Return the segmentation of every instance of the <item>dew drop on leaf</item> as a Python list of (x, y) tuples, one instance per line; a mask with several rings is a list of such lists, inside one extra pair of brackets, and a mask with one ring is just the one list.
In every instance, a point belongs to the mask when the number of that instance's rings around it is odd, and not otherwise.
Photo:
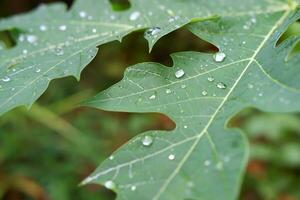
[(152, 100), (156, 99), (156, 94), (155, 96), (154, 94), (150, 96), (149, 99)]
[(115, 189), (116, 187), (116, 185), (113, 181), (109, 180), (110, 181), (106, 181), (104, 184), (104, 186), (108, 189)]
[(152, 136), (144, 136), (142, 139), (142, 145), (145, 146), (149, 146), (153, 143), (153, 139)]
[(61, 47), (58, 47), (56, 48), (55, 49), (56, 56), (57, 54), (59, 56), (64, 54), (64, 52), (62, 48)]
[(218, 53), (214, 54), (214, 60), (217, 62), (223, 62), (226, 57), (226, 54), (222, 52), (216, 52)]
[(207, 96), (208, 92), (205, 90), (203, 90), (202, 93), (203, 96)]
[(251, 20), (251, 22), (255, 24), (257, 21), (255, 17), (252, 17)]
[(159, 27), (154, 27), (149, 29), (145, 32), (145, 36), (156, 36), (161, 30), (161, 28)]
[(135, 191), (136, 190), (136, 186), (134, 185), (132, 185), (131, 188), (132, 191)]
[(24, 42), (25, 38), (25, 37), (22, 33), (18, 38), (18, 39), (20, 42)]
[(175, 72), (175, 76), (176, 78), (180, 78), (184, 76), (185, 74), (184, 70), (180, 69)]
[(166, 94), (168, 94), (172, 93), (171, 89), (166, 89)]
[(227, 88), (226, 84), (225, 84), (221, 82), (219, 82), (218, 84), (217, 82), (217, 87), (220, 89), (226, 89)]
[(252, 86), (254, 85), (249, 83), (248, 86), (249, 89), (253, 89), (254, 86)]
[(211, 76), (206, 79), (210, 82), (213, 82), (215, 80), (214, 77)]
[(175, 155), (174, 154), (170, 154), (168, 157), (169, 160), (174, 160), (175, 159)]
[(84, 11), (80, 11), (79, 14), (79, 15), (81, 18), (85, 18), (87, 15), (88, 14)]
[(209, 166), (210, 165), (210, 161), (209, 160), (205, 160), (204, 163), (205, 166)]
[(133, 21), (137, 20), (140, 16), (140, 12), (139, 11), (135, 11), (132, 13), (131, 14), (129, 18), (132, 22)]
[(37, 68), (36, 70), (36, 74), (37, 73), (41, 72), (41, 69)]
[(25, 49), (21, 52), (25, 55), (28, 53), (28, 50)]
[(249, 25), (244, 25), (243, 28), (245, 30), (249, 30), (250, 29)]
[(47, 29), (47, 26), (42, 24), (42, 25), (39, 26), (40, 31), (44, 31), (42, 32), (47, 31), (48, 27)]
[(59, 28), (60, 31), (65, 31), (67, 28), (67, 26), (65, 25), (60, 25)]
[(28, 35), (26, 38), (27, 42), (32, 43), (30, 44), (35, 43), (36, 43), (38, 39), (38, 37), (34, 35)]
[(6, 77), (2, 78), (2, 81), (5, 82), (9, 82), (11, 80), (8, 76), (4, 76)]

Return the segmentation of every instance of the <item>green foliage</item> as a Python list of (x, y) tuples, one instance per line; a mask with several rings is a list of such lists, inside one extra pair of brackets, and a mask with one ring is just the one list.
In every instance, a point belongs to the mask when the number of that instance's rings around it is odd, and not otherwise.
[[(247, 106), (270, 112), (296, 112), (300, 110), (299, 103), (300, 97), (299, 70), (295, 67), (299, 62), (299, 54), (290, 54), (299, 39), (298, 37), (288, 38), (279, 43), (280, 37), (290, 25), (300, 18), (300, 12), (296, 1), (274, 0), (226, 1), (222, 0), (214, 1), (194, 0), (190, 1), (174, 0), (133, 1), (129, 9), (115, 11), (108, 0), (78, 0), (68, 12), (63, 4), (43, 5), (33, 12), (0, 21), (0, 30), (8, 30), (15, 40), (16, 46), (9, 49), (0, 43), (0, 115), (19, 105), (31, 105), (46, 89), (51, 80), (72, 75), (79, 79), (81, 71), (95, 56), (99, 45), (115, 40), (120, 40), (124, 36), (134, 31), (144, 30), (151, 51), (154, 44), (163, 36), (185, 25), (197, 36), (215, 45), (220, 51), (215, 54), (192, 52), (177, 53), (172, 55), (174, 65), (170, 68), (156, 63), (141, 63), (127, 69), (122, 81), (86, 102), (85, 105), (111, 111), (150, 113), (156, 112), (165, 114), (175, 122), (176, 128), (171, 131), (150, 131), (135, 137), (111, 156), (90, 176), (83, 183), (99, 183), (117, 192), (117, 199), (237, 199), (248, 158), (248, 143), (238, 129), (228, 128), (228, 121), (238, 112)], [(96, 138), (83, 136), (80, 131), (45, 108), (35, 105), (29, 113), (30, 117), (59, 133), (76, 147), (67, 156), (76, 157), (75, 152), (95, 163), (99, 155), (94, 153), (98, 147), (90, 146)], [(278, 162), (272, 147), (260, 148), (264, 145), (254, 145), (252, 157), (292, 167), (299, 165), (298, 153), (299, 147), (296, 143), (288, 143), (278, 152), (283, 155)], [(113, 119), (102, 119), (104, 129), (114, 132), (117, 127)], [(255, 126), (249, 125), (244, 128), (253, 132), (262, 125), (255, 121)], [(274, 198), (267, 189), (261, 188), (261, 194), (267, 198)], [(272, 135), (271, 140), (279, 137), (275, 129), (265, 131)], [(291, 124), (287, 126), (298, 129), (297, 122), (287, 119)], [(137, 122), (133, 122), (127, 129), (135, 129)], [(68, 161), (78, 165), (76, 158)], [(64, 107), (69, 103), (63, 103), (58, 108)], [(139, 118), (138, 123), (147, 123)], [(277, 119), (270, 119), (272, 124)]]
[[(290, 199), (300, 199), (300, 183), (298, 178), (300, 164), (299, 159), (300, 155), (299, 152), (300, 123), (299, 116), (290, 114), (276, 114), (264, 113), (251, 110), (247, 110), (234, 119), (240, 121), (238, 123), (247, 134), (251, 142), (251, 160), (248, 169), (248, 173), (244, 182), (243, 192), (244, 194), (251, 191), (255, 191), (257, 195), (256, 199), (280, 199), (280, 195), (289, 194)], [(286, 199), (283, 196), (282, 199)]]
[[(65, 4), (55, 4), (48, 6), (42, 6), (31, 13), (6, 19), (0, 20), (0, 30), (9, 30), (15, 35), (17, 46), (7, 50), (3, 49), (0, 56), (0, 75), (1, 79), (0, 110), (0, 114), (20, 105), (25, 105), (30, 106), (45, 90), (52, 79), (70, 76), (74, 76), (78, 79), (83, 68), (93, 59), (97, 52), (97, 46), (115, 40), (121, 40), (123, 36), (134, 31), (149, 28), (145, 35), (149, 43), (150, 49), (158, 39), (170, 32), (192, 21), (201, 20), (212, 17), (216, 14), (223, 14), (231, 10), (209, 5), (210, 9), (194, 6), (195, 2), (172, 1), (172, 4), (168, 1), (163, 2), (156, 0), (146, 5), (144, 1), (134, 1), (130, 9), (123, 12), (117, 12), (113, 10), (108, 0), (78, 0), (67, 13)], [(179, 7), (181, 12), (177, 12)], [(221, 0), (220, 3), (225, 4)]]
[[(136, 137), (116, 152), (108, 159), (89, 177), (84, 182), (101, 183), (116, 191), (119, 199), (140, 199), (144, 198), (153, 199), (233, 199), (237, 198), (242, 175), (248, 158), (248, 148), (245, 138), (236, 130), (231, 130), (226, 128), (228, 120), (237, 112), (246, 107), (255, 107), (265, 111), (274, 112), (282, 112), (299, 111), (300, 92), (299, 88), (299, 75), (295, 66), (299, 61), (299, 54), (286, 59), (299, 38), (295, 37), (286, 40), (277, 46), (277, 42), (289, 25), (299, 19), (300, 15), (299, 9), (295, 7), (281, 6), (282, 10), (277, 9), (266, 12), (256, 11), (235, 13), (231, 16), (224, 16), (217, 20), (212, 20), (189, 25), (190, 30), (200, 37), (215, 44), (221, 50), (214, 55), (193, 52), (177, 53), (172, 55), (174, 66), (170, 68), (153, 63), (144, 63), (128, 68), (121, 82), (101, 93), (86, 103), (86, 105), (113, 111), (138, 112), (158, 112), (168, 115), (176, 124), (176, 129), (168, 133), (157, 131), (148, 132)], [(158, 164), (165, 167), (154, 167)]]

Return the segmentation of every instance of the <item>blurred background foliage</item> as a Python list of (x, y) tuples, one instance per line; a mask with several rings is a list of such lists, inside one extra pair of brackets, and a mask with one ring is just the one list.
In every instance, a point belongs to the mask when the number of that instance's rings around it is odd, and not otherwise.
[[(172, 67), (171, 53), (181, 51), (192, 51), (213, 52), (217, 50), (214, 46), (196, 37), (183, 28), (166, 36), (157, 43), (149, 55), (147, 45), (142, 32), (133, 33), (123, 39), (123, 43), (113, 42), (101, 46), (98, 54), (94, 61), (83, 71), (81, 81), (77, 82), (74, 78), (66, 78), (52, 81), (47, 91), (29, 111), (24, 108), (18, 108), (6, 114), (0, 118), (0, 200), (110, 200), (116, 198), (113, 193), (100, 186), (94, 185), (83, 187), (77, 187), (81, 180), (92, 172), (95, 167), (115, 150), (135, 135), (144, 131), (156, 129), (169, 130), (174, 128), (175, 124), (165, 116), (158, 114), (135, 114), (106, 112), (78, 106), (80, 102), (115, 83), (120, 80), (126, 67), (140, 62), (149, 61), (159, 62)], [(237, 117), (230, 121), (230, 126), (242, 128), (250, 138), (251, 148), (251, 159), (249, 163), (240, 198), (242, 200), (300, 200), (300, 113), (288, 114), (275, 114), (263, 113), (257, 110), (249, 108), (239, 113)], [(0, 18), (28, 11), (42, 3), (50, 3), (54, 0), (0, 0)], [(120, 0), (110, 0), (113, 4), (112, 8), (120, 11), (129, 7), (128, 1)], [(280, 40), (292, 35), (300, 34), (300, 28), (299, 23), (294, 23)], [(7, 47), (14, 46), (7, 32), (0, 32), (0, 41), (5, 43)], [(72, 1), (65, 1), (70, 6)]]

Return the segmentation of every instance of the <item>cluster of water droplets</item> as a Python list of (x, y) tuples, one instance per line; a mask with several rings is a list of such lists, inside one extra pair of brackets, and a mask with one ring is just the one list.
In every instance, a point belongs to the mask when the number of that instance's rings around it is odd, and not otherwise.
[(246, 30), (250, 30), (251, 28), (251, 26), (255, 25), (257, 22), (257, 20), (255, 16), (251, 16), (250, 20), (249, 20), (243, 25), (243, 29)]
[[(219, 52), (213, 55), (213, 60), (214, 58), (215, 62), (219, 63), (224, 61), (226, 57), (226, 54), (223, 52)], [(178, 79), (183, 79), (186, 74), (185, 70), (181, 68), (177, 68), (177, 69), (174, 73), (175, 78)], [(215, 86), (219, 89), (223, 90), (227, 89), (227, 85), (224, 83), (220, 81), (215, 83)], [(166, 88), (165, 90), (165, 94), (169, 94), (168, 95), (177, 93), (170, 88)], [(153, 100), (157, 99), (157, 92), (155, 92), (148, 97), (149, 100)], [(215, 82), (215, 78), (211, 75), (207, 77), (208, 82)], [(210, 93), (205, 89), (201, 91), (202, 96), (206, 96)], [(182, 89), (186, 89), (187, 85), (183, 84), (180, 86)], [(141, 102), (143, 98), (139, 98), (139, 102)], [(209, 66), (206, 63), (205, 67)], [(214, 94), (212, 94), (212, 96), (217, 96)], [(202, 64), (201, 67), (202, 68), (203, 68)], [(179, 97), (178, 97), (179, 99), (181, 98)]]
[(161, 28), (159, 27), (153, 27), (145, 31), (145, 36), (144, 34), (145, 38), (147, 38), (154, 39), (158, 37), (159, 33), (161, 32)]

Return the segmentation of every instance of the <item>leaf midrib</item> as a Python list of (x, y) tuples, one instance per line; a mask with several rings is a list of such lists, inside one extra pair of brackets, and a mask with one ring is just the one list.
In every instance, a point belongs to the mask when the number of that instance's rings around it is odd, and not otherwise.
[(157, 200), (160, 196), (166, 189), (169, 184), (172, 180), (177, 174), (196, 147), (204, 134), (205, 134), (217, 115), (222, 107), (223, 107), (227, 100), (234, 90), (248, 69), (255, 60), (256, 57), (264, 46), (265, 44), (270, 38), (274, 32), (279, 26), (288, 16), (292, 10), (287, 10), (282, 16), (275, 24), (262, 42), (258, 47), (257, 49), (251, 58), (249, 62), (245, 68), (237, 79), (232, 87), (227, 94), (224, 99), (216, 110), (207, 124), (198, 136), (196, 140), (190, 148), (187, 153), (179, 163), (177, 167), (173, 172), (166, 180), (165, 184), (163, 184), (158, 192), (153, 198), (153, 200)]

